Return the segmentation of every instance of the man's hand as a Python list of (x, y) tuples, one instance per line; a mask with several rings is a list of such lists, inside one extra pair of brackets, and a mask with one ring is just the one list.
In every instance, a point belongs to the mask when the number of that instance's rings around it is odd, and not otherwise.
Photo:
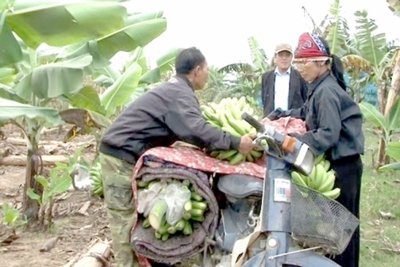
[(240, 141), (239, 148), (238, 147), (239, 152), (245, 155), (246, 155), (256, 146), (253, 144), (253, 140), (250, 135), (245, 135), (241, 137)]
[(268, 123), (269, 121), (270, 123), (270, 119), (267, 118), (269, 117), (263, 117), (265, 118), (261, 119), (261, 123), (264, 124)]

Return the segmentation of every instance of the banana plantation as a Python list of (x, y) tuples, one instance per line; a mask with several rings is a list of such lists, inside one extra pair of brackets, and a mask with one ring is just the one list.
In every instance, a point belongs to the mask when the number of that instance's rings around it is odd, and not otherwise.
[[(151, 67), (143, 50), (146, 46), (167, 31), (167, 19), (161, 10), (147, 13), (132, 12), (123, 3), (127, 1), (109, 0), (62, 1), (58, 0), (0, 0), (0, 243), (0, 266), (83, 266), (84, 254), (95, 245), (106, 247), (102, 255), (112, 263), (112, 252), (108, 249), (111, 238), (106, 217), (102, 190), (101, 171), (98, 160), (98, 142), (103, 132), (120, 112), (142, 94), (174, 75), (174, 63), (179, 47), (170, 47)], [(370, 139), (364, 161), (369, 161), (367, 175), (382, 180), (389, 176), (397, 187), (396, 171), (400, 169), (400, 145), (398, 134), (400, 127), (400, 40), (387, 40), (384, 31), (366, 11), (361, 9), (351, 16), (343, 17), (340, 0), (333, 0), (325, 18), (318, 23), (304, 10), (305, 18), (314, 26), (310, 30), (327, 39), (332, 52), (340, 57), (345, 67), (349, 94), (358, 102), (365, 119), (365, 130)], [(204, 89), (196, 92), (206, 120), (212, 121), (205, 114), (204, 106), (223, 106), (228, 100), (235, 101), (260, 118), (261, 113), (260, 86), (262, 73), (273, 68), (273, 61), (259, 45), (255, 36), (248, 36), (248, 50), (253, 62), (232, 64), (219, 68), (210, 66), (208, 83)], [(387, 265), (374, 264), (365, 266), (394, 266), (395, 260), (391, 260), (400, 250), (400, 236), (389, 242), (386, 238), (389, 234), (376, 241), (372, 246), (362, 240), (362, 264), (389, 253)], [(400, 212), (377, 207), (371, 211), (370, 203), (374, 200), (364, 200), (366, 216), (377, 216), (377, 230), (387, 220), (395, 221), (389, 227), (400, 227), (398, 220)], [(393, 16), (400, 16), (400, 0), (381, 0), (376, 5), (387, 5), (393, 12)], [(251, 131), (242, 126), (238, 110), (234, 131), (242, 135)], [(111, 63), (115, 55), (121, 52), (127, 54), (120, 68)], [(261, 157), (259, 151), (254, 151), (246, 161), (252, 161)], [(356, 31), (350, 31), (348, 24), (350, 20), (356, 23)], [(376, 190), (381, 182), (367, 180)], [(376, 228), (362, 224), (370, 232)], [(382, 251), (376, 242), (388, 249)], [(238, 162), (242, 160), (233, 150)], [(372, 191), (362, 191), (366, 195)]]

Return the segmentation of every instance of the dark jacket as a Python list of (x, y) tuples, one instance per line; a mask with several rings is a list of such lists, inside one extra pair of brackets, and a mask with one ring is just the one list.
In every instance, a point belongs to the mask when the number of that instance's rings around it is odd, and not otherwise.
[(310, 147), (317, 155), (324, 152), (329, 160), (337, 160), (345, 157), (357, 155), (364, 153), (364, 136), (362, 130), (362, 115), (358, 106), (348, 94), (347, 92), (340, 87), (333, 76), (327, 71), (316, 80), (309, 85), (309, 92), (307, 101), (303, 107), (286, 111), (278, 109), (269, 114), (267, 118), (274, 119), (289, 116), (305, 119), (307, 131), (304, 135), (293, 135), (301, 141), (309, 145)]
[(238, 149), (240, 141), (240, 137), (235, 137), (207, 123), (202, 116), (198, 101), (195, 95), (191, 84), (184, 76), (180, 77), (176, 76), (169, 81), (145, 93), (125, 109), (116, 119), (102, 137), (99, 150), (104, 153), (126, 161), (130, 163), (134, 163), (140, 155), (150, 148), (158, 146), (169, 146), (179, 139), (198, 146), (213, 149)]
[[(305, 80), (301, 76), (299, 72), (292, 67), (291, 68), (290, 75), (289, 90), (288, 109), (292, 109), (299, 108), (303, 105), (307, 98), (308, 90), (307, 84)], [(264, 116), (265, 117), (271, 112), (275, 109), (275, 105), (274, 101), (275, 97), (275, 69), (262, 74), (261, 96), (263, 104)]]

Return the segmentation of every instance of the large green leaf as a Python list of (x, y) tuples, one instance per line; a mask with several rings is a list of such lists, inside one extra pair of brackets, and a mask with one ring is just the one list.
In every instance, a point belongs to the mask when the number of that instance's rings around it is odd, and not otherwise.
[(2, 67), (4, 68), (0, 68), (0, 83), (4, 84), (8, 84), (12, 83), (15, 79), (17, 72), (16, 74), (16, 69), (11, 67)]
[(115, 113), (116, 108), (125, 104), (129, 99), (131, 95), (135, 90), (137, 86), (142, 73), (141, 67), (137, 63), (133, 63), (126, 72), (123, 73), (112, 86), (111, 86), (101, 95), (100, 99), (103, 107), (105, 108), (107, 117), (108, 117)]
[(162, 18), (157, 18), (148, 20), (133, 24), (127, 26), (99, 39), (98, 44), (99, 52), (107, 58), (110, 58), (115, 55), (118, 51), (124, 51), (128, 52), (134, 49), (139, 46), (143, 47), (160, 35), (166, 30), (166, 19)]
[(15, 92), (22, 98), (29, 101), (32, 93), (40, 99), (54, 98), (63, 95), (68, 96), (77, 92), (82, 88), (82, 83), (85, 76), (85, 67), (91, 63), (92, 59), (91, 55), (85, 55), (78, 58), (60, 62), (43, 65), (34, 69), (33, 72), (23, 78), (14, 88)]
[(0, 83), (0, 98), (3, 98), (15, 101), (16, 101), (21, 103), (26, 102), (18, 96), (14, 91), (12, 91), (11, 87)]
[(14, 119), (20, 117), (26, 117), (32, 119), (36, 119), (47, 123), (54, 126), (61, 125), (63, 122), (60, 116), (58, 111), (55, 109), (44, 107), (38, 107), (13, 101), (8, 99), (0, 98), (0, 125), (6, 122), (11, 119)]
[(356, 36), (360, 52), (364, 58), (371, 62), (374, 67), (378, 67), (385, 54), (387, 50), (383, 49), (386, 45), (386, 38), (384, 33), (375, 33), (378, 27), (373, 19), (368, 18), (368, 12), (365, 10), (355, 12), (356, 20)]
[(39, 45), (44, 42), (52, 46), (61, 46), (93, 38), (98, 38), (109, 34), (119, 28), (123, 27), (125, 18), (127, 14), (126, 8), (116, 2), (94, 1), (78, 1), (42, 0), (38, 1), (26, 0), (16, 0), (14, 4), (14, 12), (7, 14), (6, 21), (13, 31), (25, 41), (29, 47), (35, 48)]
[(332, 3), (329, 11), (330, 15), (330, 25), (326, 39), (329, 44), (331, 53), (336, 54), (340, 57), (346, 54), (347, 50), (346, 40), (349, 38), (349, 28), (346, 19), (341, 15), (341, 11), (340, 0), (334, 0)]
[(89, 54), (92, 56), (93, 60), (91, 65), (93, 69), (94, 70), (99, 69), (106, 66), (110, 64), (110, 61), (102, 55), (100, 53), (97, 46), (97, 41), (95, 40), (91, 40), (87, 42), (82, 42), (76, 43), (63, 47), (60, 52), (57, 56), (58, 59), (71, 59), (76, 58), (85, 54)]
[(101, 106), (100, 99), (98, 94), (94, 88), (90, 86), (85, 86), (77, 93), (69, 97), (69, 101), (72, 106), (77, 108), (86, 109), (97, 112), (103, 114), (105, 114), (104, 108)]
[(390, 110), (389, 113), (388, 121), (389, 125), (389, 131), (393, 131), (396, 130), (400, 128), (400, 99), (398, 99), (393, 105)]
[(135, 24), (140, 22), (157, 18), (162, 18), (163, 16), (163, 12), (161, 11), (157, 11), (159, 12), (142, 13), (132, 14), (128, 16), (127, 17), (125, 21), (125, 26), (127, 26)]
[(375, 126), (381, 127), (383, 130), (387, 131), (387, 130), (389, 126), (387, 121), (383, 114), (378, 111), (378, 109), (374, 106), (367, 102), (361, 102), (359, 105), (361, 111), (366, 120), (373, 124)]
[(64, 192), (68, 190), (72, 183), (72, 180), (70, 176), (68, 175), (60, 175), (62, 176), (57, 176), (51, 177), (51, 187), (50, 185), (51, 194), (63, 193)]
[(15, 0), (3, 0), (1, 1), (0, 2), (0, 11), (3, 10), (7, 9), (11, 7), (12, 7), (13, 4)]
[(400, 142), (389, 142), (386, 147), (386, 154), (392, 158), (397, 159), (395, 160), (400, 160)]
[(379, 168), (379, 171), (395, 170), (400, 170), (400, 162), (394, 162), (396, 163), (391, 163), (383, 166)]
[(18, 42), (14, 36), (8, 24), (5, 23), (4, 24), (7, 12), (6, 10), (2, 11), (0, 9), (0, 67), (7, 66), (22, 60), (22, 52)]
[(248, 38), (248, 43), (251, 53), (252, 60), (255, 67), (262, 73), (263, 73), (269, 69), (268, 59), (264, 50), (259, 46), (258, 42), (255, 38), (255, 37), (252, 36)]
[(108, 35), (89, 42), (75, 43), (64, 47), (58, 56), (58, 58), (73, 58), (87, 53), (93, 56), (93, 69), (99, 69), (108, 65), (111, 58), (119, 51), (124, 51), (129, 52), (146, 45), (165, 31), (166, 27), (166, 23), (164, 18), (161, 18), (163, 13), (161, 12), (137, 14), (130, 17), (125, 21), (125, 25)]
[(137, 47), (136, 49), (131, 52), (128, 58), (125, 62), (123, 69), (123, 73), (124, 72), (135, 62), (140, 65), (141, 69), (142, 67), (142, 72), (144, 73), (148, 71), (147, 64), (147, 60), (145, 56), (144, 55), (144, 49), (141, 47)]
[(171, 48), (159, 58), (157, 59), (156, 64), (157, 62), (157, 67), (143, 74), (143, 75), (140, 80), (140, 83), (146, 83), (150, 84), (155, 83), (160, 81), (161, 77), (162, 74), (167, 72), (168, 71), (172, 71), (175, 63), (175, 60), (179, 50), (179, 48)]

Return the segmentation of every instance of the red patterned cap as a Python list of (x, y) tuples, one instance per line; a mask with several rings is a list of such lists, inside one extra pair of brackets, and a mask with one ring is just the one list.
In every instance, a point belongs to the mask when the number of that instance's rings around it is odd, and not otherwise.
[(329, 56), (328, 54), (325, 46), (317, 35), (310, 33), (303, 33), (299, 38), (298, 45), (294, 55), (295, 58), (299, 58), (320, 57), (325, 57)]

